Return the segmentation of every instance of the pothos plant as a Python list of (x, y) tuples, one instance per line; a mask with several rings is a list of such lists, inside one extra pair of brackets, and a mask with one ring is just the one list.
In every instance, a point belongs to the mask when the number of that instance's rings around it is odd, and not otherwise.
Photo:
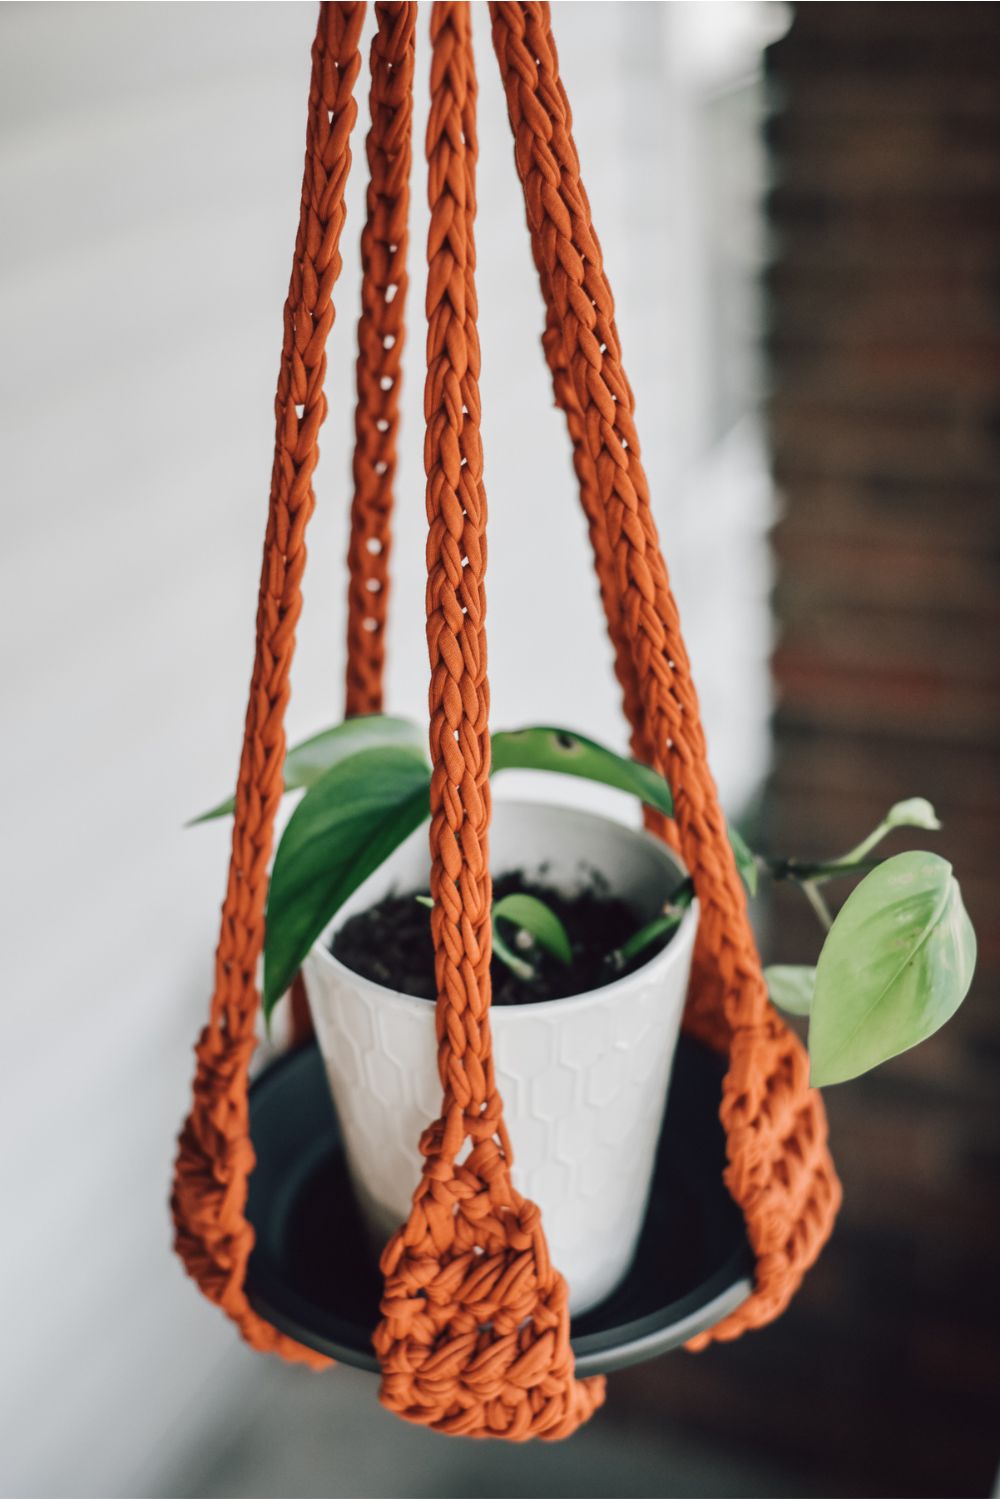
[[(813, 909), (826, 934), (815, 966), (776, 965), (764, 971), (772, 1001), (784, 1011), (809, 1018), (808, 1043), (812, 1082), (821, 1087), (853, 1078), (925, 1039), (950, 1019), (970, 989), (977, 942), (950, 864), (936, 853), (919, 850), (880, 859), (873, 852), (890, 831), (904, 827), (936, 832), (940, 825), (931, 804), (921, 797), (896, 803), (873, 831), (854, 848), (828, 860), (777, 859), (753, 853), (735, 829), (728, 829), (736, 863), (750, 896), (757, 896), (762, 879), (794, 884)], [(311, 947), (347, 899), (428, 816), (431, 773), (421, 729), (406, 719), (381, 715), (352, 719), (289, 748), (284, 765), (285, 792), (304, 791), (278, 844), (268, 888), (263, 1003), (268, 1018)], [(668, 817), (674, 812), (671, 787), (657, 772), (575, 732), (548, 726), (492, 734), (491, 775), (510, 769), (541, 770), (576, 776), (623, 790)], [(517, 972), (531, 972), (533, 950), (568, 962), (570, 941), (559, 919), (540, 899), (515, 892), (493, 908), (496, 955)], [(694, 895), (688, 881), (673, 894), (668, 906), (608, 957), (613, 969), (622, 969), (651, 945), (667, 939)], [(858, 882), (834, 918), (823, 893), (828, 884), (849, 879)], [(231, 798), (194, 820), (200, 823), (232, 812)]]

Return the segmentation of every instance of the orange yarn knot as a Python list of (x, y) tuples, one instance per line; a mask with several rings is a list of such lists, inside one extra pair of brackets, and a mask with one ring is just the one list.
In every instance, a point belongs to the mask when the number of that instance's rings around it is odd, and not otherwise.
[(524, 1440), (533, 1437), (556, 1439), (570, 1435), (604, 1400), (604, 1379), (575, 1380), (569, 1338), (568, 1290), (564, 1278), (551, 1266), (538, 1207), (513, 1191), (506, 1164), (496, 1144), (483, 1142), (447, 1181), (426, 1175), (417, 1191), (409, 1219), (388, 1244), (381, 1258), (385, 1284), (381, 1323), (373, 1340), (383, 1372), (381, 1401), (403, 1418), (454, 1435)]

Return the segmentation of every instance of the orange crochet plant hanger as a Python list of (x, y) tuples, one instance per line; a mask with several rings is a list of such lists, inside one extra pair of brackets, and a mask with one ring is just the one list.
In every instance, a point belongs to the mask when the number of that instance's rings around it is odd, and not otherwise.
[[(490, 1036), (489, 712), (485, 625), (486, 505), (481, 447), (475, 261), (476, 88), (468, 4), (440, 0), (432, 6), (426, 381), (427, 635), (430, 659), (431, 843), (441, 1114), (420, 1140), (424, 1163), (409, 1217), (384, 1250), (382, 1320), (373, 1339), (383, 1374), (380, 1399), (399, 1415), (449, 1433), (516, 1438), (569, 1436), (603, 1400), (603, 1380), (575, 1378), (565, 1281), (550, 1261), (539, 1210), (511, 1185), (511, 1151), (494, 1074)], [(649, 503), (610, 293), (583, 185), (546, 4), (514, 0), (489, 6), (547, 321), (543, 341), (557, 404), (564, 411), (635, 756), (662, 771), (675, 791), (675, 821), (657, 826), (692, 871), (702, 914), (685, 1027), (729, 1058), (720, 1112), (727, 1139), (726, 1186), (743, 1213), (756, 1264), (754, 1293), (692, 1348), (767, 1323), (783, 1310), (829, 1234), (839, 1200), (821, 1100), (809, 1087), (806, 1053), (770, 1006), (707, 758), (694, 687)], [(284, 723), (320, 426), (325, 415), (325, 345), (333, 317), (364, 4), (324, 3), (314, 44), (305, 168), (276, 402), (276, 440), (252, 673), (210, 1018), (197, 1043), (193, 1106), (180, 1140), (173, 1199), (177, 1248), (189, 1272), (254, 1347), (320, 1368), (330, 1361), (276, 1330), (251, 1308), (243, 1286), (254, 1234), (244, 1214), (254, 1157), (248, 1126), (248, 1070), (254, 1047), (268, 867), (285, 753)], [(364, 231), (349, 595), (347, 714), (380, 711), (403, 320), (416, 4), (377, 3), (371, 66), (370, 182)]]

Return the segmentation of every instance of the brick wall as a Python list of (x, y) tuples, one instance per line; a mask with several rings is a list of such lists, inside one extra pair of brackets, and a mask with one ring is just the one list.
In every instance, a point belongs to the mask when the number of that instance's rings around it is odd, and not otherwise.
[[(767, 277), (772, 449), (785, 512), (777, 529), (776, 762), (766, 810), (766, 835), (777, 851), (834, 852), (855, 842), (896, 798), (922, 793), (935, 803), (946, 827), (932, 844), (954, 862), (980, 941), (979, 971), (970, 1000), (947, 1031), (868, 1078), (827, 1092), (834, 1147), (847, 1198), (835, 1239), (789, 1313), (776, 1327), (695, 1359), (667, 1360), (618, 1384), (611, 1398), (636, 1413), (662, 1405), (727, 1446), (762, 1450), (810, 1476), (811, 1494), (969, 1495), (990, 1493), (1000, 1456), (1000, 1300), (997, 1289), (1000, 1188), (1000, 923), (1000, 733), (1000, 7), (994, 4), (807, 4), (799, 5), (790, 32), (769, 51), (772, 257)], [(790, 892), (772, 910), (771, 956), (804, 961), (816, 953), (815, 921)]]

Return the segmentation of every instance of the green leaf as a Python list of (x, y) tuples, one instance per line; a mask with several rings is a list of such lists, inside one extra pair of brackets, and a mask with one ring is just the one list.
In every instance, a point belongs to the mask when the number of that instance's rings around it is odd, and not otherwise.
[(527, 769), (557, 772), (604, 784), (631, 793), (648, 805), (669, 816), (673, 814), (673, 800), (669, 783), (653, 770), (573, 731), (552, 727), (533, 727), (514, 731), (502, 731), (492, 735), (492, 770)]
[[(358, 716), (315, 735), (287, 750), (284, 767), (284, 792), (311, 787), (330, 768), (362, 750), (392, 745), (400, 745), (426, 754), (426, 734), (409, 720), (387, 715)], [(235, 799), (231, 797), (191, 821), (185, 826), (194, 826), (232, 813)]]
[(814, 966), (776, 965), (764, 968), (764, 977), (771, 1001), (784, 1012), (799, 1016), (809, 1015), (812, 1007), (816, 981), (816, 970)]
[(671, 914), (661, 914), (647, 923), (622, 944), (614, 953), (613, 958), (615, 968), (622, 968), (658, 940), (675, 930), (682, 918), (682, 913), (678, 912)]
[(497, 920), (503, 920), (522, 930), (527, 931), (544, 950), (563, 964), (568, 965), (572, 960), (572, 948), (570, 940), (562, 921), (548, 905), (536, 897), (523, 893), (512, 893), (494, 903), (492, 914), (495, 935)]
[(728, 825), (728, 837), (735, 856), (738, 871), (750, 896), (755, 897), (757, 893), (759, 872), (755, 856), (737, 829), (732, 825)]
[(809, 1034), (812, 1082), (820, 1087), (850, 1079), (926, 1039), (952, 1016), (969, 990), (976, 959), (976, 938), (949, 863), (931, 852), (911, 851), (888, 859), (862, 881), (846, 901), (827, 936), (818, 963)]
[(836, 863), (842, 866), (856, 865), (896, 827), (915, 827), (927, 830), (938, 830), (941, 826), (933, 807), (927, 799), (917, 797), (904, 800), (893, 805), (879, 824), (860, 844), (839, 859)]
[(941, 824), (932, 805), (927, 799), (916, 797), (895, 803), (885, 816), (884, 823), (888, 828), (909, 827), (935, 831), (941, 829)]
[(691, 905), (694, 899), (693, 881), (688, 876), (676, 889), (662, 912), (648, 922), (623, 943), (611, 956), (613, 966), (618, 969), (622, 968), (658, 940), (674, 931), (680, 924), (684, 913)]
[[(492, 772), (508, 769), (533, 769), (571, 775), (616, 788), (635, 795), (639, 800), (668, 816), (673, 817), (673, 797), (669, 782), (654, 770), (599, 743), (568, 729), (549, 726), (537, 726), (514, 731), (500, 731), (492, 735)], [(741, 877), (752, 896), (757, 894), (758, 870), (754, 855), (736, 829), (730, 826), (728, 831)]]
[(429, 814), (430, 771), (419, 749), (399, 745), (364, 749), (330, 767), (306, 793), (290, 819), (277, 851), (269, 887), (264, 964), (264, 1012), (267, 1017), (290, 983), (310, 947), (347, 898)]

